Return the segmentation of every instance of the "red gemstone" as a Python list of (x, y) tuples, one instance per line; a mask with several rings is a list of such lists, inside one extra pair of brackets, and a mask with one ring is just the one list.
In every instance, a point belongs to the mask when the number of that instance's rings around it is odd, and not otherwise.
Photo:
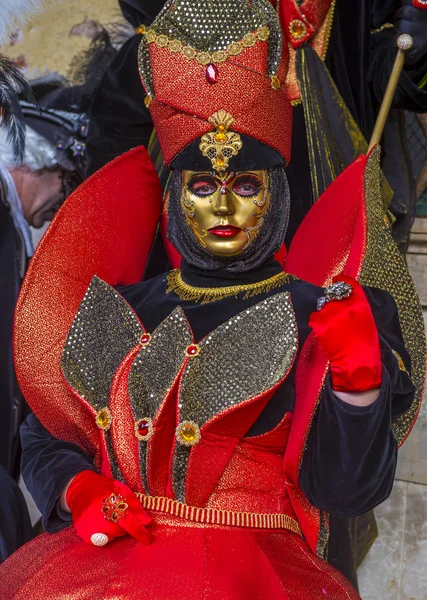
[(149, 426), (150, 424), (148, 420), (142, 420), (138, 425), (138, 434), (143, 437), (147, 436), (149, 432)]
[(140, 339), (140, 343), (143, 345), (148, 344), (151, 338), (150, 334), (143, 334)]
[(215, 84), (217, 82), (218, 76), (218, 69), (215, 65), (211, 63), (211, 64), (207, 65), (206, 70), (206, 77), (207, 81), (211, 84)]
[(189, 345), (187, 349), (187, 353), (190, 355), (194, 355), (197, 354), (198, 348), (196, 345)]

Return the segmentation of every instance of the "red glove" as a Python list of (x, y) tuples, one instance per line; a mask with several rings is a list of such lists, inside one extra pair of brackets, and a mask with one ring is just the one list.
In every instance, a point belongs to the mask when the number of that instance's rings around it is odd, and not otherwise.
[(335, 299), (328, 302), (322, 308), (311, 315), (309, 324), (315, 333), (326, 356), (330, 362), (332, 386), (335, 391), (350, 392), (362, 392), (381, 387), (382, 371), (381, 354), (378, 333), (371, 309), (362, 287), (355, 279), (345, 276), (334, 277), (334, 282), (343, 281), (351, 286), (353, 290), (348, 298), (340, 300)]
[[(151, 523), (151, 519), (129, 487), (122, 483), (88, 470), (78, 474), (71, 482), (66, 495), (66, 501), (72, 513), (73, 524), (79, 537), (87, 543), (94, 543), (94, 545), (103, 545), (108, 542), (104, 536), (98, 536), (92, 539), (93, 534), (103, 534), (108, 537), (108, 541), (128, 534), (144, 544), (150, 543), (152, 535), (145, 527)], [(110, 519), (111, 515), (114, 519), (119, 516), (116, 522)]]

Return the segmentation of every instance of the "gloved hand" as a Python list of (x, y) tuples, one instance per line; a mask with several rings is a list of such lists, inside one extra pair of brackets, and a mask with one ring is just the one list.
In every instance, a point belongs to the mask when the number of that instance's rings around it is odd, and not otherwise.
[(370, 306), (363, 290), (359, 283), (351, 277), (343, 276), (334, 277), (334, 282), (343, 281), (351, 286), (353, 290), (349, 297), (341, 300), (334, 299), (326, 303), (321, 310), (312, 313), (309, 323), (330, 363), (332, 387), (335, 391), (348, 392), (363, 392), (381, 387), (382, 371), (381, 354), (377, 329)]
[(412, 65), (424, 58), (427, 58), (427, 11), (413, 6), (412, 0), (401, 0), (402, 5), (396, 12), (394, 18), (395, 20), (394, 25), (396, 40), (402, 34), (406, 33), (412, 36), (413, 40), (413, 46), (405, 52), (405, 64)]
[[(151, 519), (129, 487), (122, 483), (89, 470), (77, 474), (70, 484), (66, 494), (66, 501), (71, 511), (74, 526), (79, 537), (87, 543), (101, 546), (118, 537), (124, 536), (128, 534), (144, 544), (150, 543), (152, 537), (146, 527), (151, 523)], [(104, 535), (93, 537), (95, 533)], [(106, 507), (110, 507), (108, 513)]]

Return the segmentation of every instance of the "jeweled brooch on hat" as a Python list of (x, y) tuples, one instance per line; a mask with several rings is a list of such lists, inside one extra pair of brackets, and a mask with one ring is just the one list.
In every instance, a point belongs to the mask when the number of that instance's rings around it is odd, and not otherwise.
[(203, 155), (209, 158), (215, 171), (222, 172), (227, 170), (231, 157), (237, 155), (242, 146), (242, 141), (239, 134), (228, 130), (234, 121), (232, 115), (223, 110), (219, 110), (208, 119), (211, 124), (215, 127), (215, 131), (208, 132), (202, 136), (199, 147)]

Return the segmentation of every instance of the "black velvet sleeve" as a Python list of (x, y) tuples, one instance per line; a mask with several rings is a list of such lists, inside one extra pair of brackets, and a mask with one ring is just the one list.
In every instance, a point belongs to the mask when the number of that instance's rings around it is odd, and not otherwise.
[[(427, 72), (426, 18), (423, 12), (413, 7), (411, 2), (407, 3), (402, 12), (402, 4), (400, 0), (371, 0), (370, 21), (371, 30), (379, 32), (371, 34), (370, 55), (370, 62), (368, 72), (368, 81), (377, 102), (381, 102), (385, 92), (397, 52), (396, 39), (399, 33), (407, 33), (412, 35), (414, 42), (414, 48), (418, 49), (417, 62), (407, 61), (403, 70), (393, 101), (393, 107), (416, 112), (425, 112), (427, 108), (427, 90), (419, 87), (420, 82)], [(393, 28), (386, 27), (382, 29), (386, 23), (394, 24)]]
[(63, 511), (59, 505), (59, 499), (64, 488), (73, 477), (83, 470), (95, 470), (89, 457), (77, 445), (56, 439), (43, 427), (34, 414), (30, 414), (21, 427), (22, 455), (21, 463), (22, 475), (25, 483), (38, 508), (42, 514), (42, 523), (45, 530), (51, 533), (58, 531), (71, 523), (71, 514)]
[(410, 373), (410, 360), (403, 343), (395, 304), (390, 294), (369, 288), (366, 292), (379, 330), (383, 367), (383, 380), (378, 399), (368, 407), (357, 407), (340, 400), (334, 393), (328, 379), (320, 399), (319, 407), (309, 435), (300, 474), (300, 484), (309, 501), (318, 508), (339, 516), (352, 517), (370, 510), (388, 497), (392, 489), (397, 459), (397, 443), (391, 427), (392, 419), (408, 409), (413, 399), (415, 389), (408, 374), (399, 369), (398, 361), (393, 351), (398, 352)]
[[(372, 36), (371, 59), (368, 74), (368, 81), (372, 88), (373, 93), (378, 103), (382, 101), (391, 73), (396, 55), (395, 37), (392, 29), (385, 29), (385, 30)], [(406, 110), (413, 112), (425, 112), (427, 109), (427, 89), (421, 88), (419, 86), (420, 81), (427, 71), (427, 56), (418, 63), (418, 64), (406, 67), (403, 71), (393, 100), (393, 107)]]

